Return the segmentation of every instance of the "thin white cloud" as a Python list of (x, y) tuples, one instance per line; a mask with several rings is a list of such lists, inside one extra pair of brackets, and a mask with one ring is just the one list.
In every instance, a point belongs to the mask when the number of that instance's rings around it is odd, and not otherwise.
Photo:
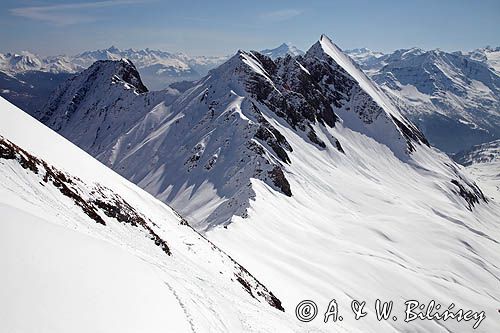
[(284, 21), (295, 17), (301, 15), (303, 11), (302, 10), (294, 9), (281, 9), (283, 10), (279, 10), (262, 13), (260, 14), (260, 18), (265, 20), (274, 21)]
[(83, 3), (56, 4), (54, 5), (41, 6), (23, 7), (13, 8), (9, 10), (12, 15), (40, 21), (62, 26), (80, 23), (96, 21), (99, 18), (87, 12), (89, 10), (116, 6), (140, 3), (145, 2), (141, 0), (109, 0), (107, 1), (103, 1)]

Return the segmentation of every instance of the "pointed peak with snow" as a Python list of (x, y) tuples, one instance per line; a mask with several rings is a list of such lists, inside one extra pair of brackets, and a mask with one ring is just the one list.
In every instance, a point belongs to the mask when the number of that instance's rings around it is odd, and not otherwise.
[(278, 58), (281, 58), (287, 56), (285, 55), (290, 55), (294, 57), (296, 56), (303, 55), (304, 51), (301, 50), (297, 48), (297, 47), (290, 43), (282, 43), (281, 45), (275, 48), (271, 49), (265, 49), (259, 52), (269, 57), (274, 60)]
[(134, 64), (129, 60), (125, 58), (122, 58), (118, 60), (100, 60), (95, 63), (84, 72), (97, 73), (102, 77), (110, 79), (113, 84), (120, 83), (120, 82), (128, 89), (134, 89), (138, 93), (144, 93), (148, 91), (147, 87), (143, 83), (139, 74)]
[[(379, 87), (373, 83), (371, 79), (365, 74), (353, 60), (345, 53), (327, 36), (323, 34), (320, 38), (307, 52), (304, 58), (318, 59), (323, 62), (332, 69), (324, 68), (321, 73), (331, 80), (336, 80), (331, 77), (332, 70), (336, 71), (340, 70), (346, 77), (344, 81), (350, 84), (344, 83), (353, 87), (357, 86), (356, 90), (360, 90), (358, 98), (365, 101), (364, 104), (372, 104), (369, 108), (366, 105), (362, 107), (356, 105), (358, 116), (363, 120), (365, 128), (371, 136), (390, 147), (397, 156), (404, 157), (405, 152), (412, 152), (415, 148), (414, 143), (429, 145), (427, 141), (421, 132), (410, 122), (406, 118), (402, 116), (398, 109)], [(396, 143), (403, 137), (407, 144), (403, 146)], [(374, 126), (375, 122), (380, 124)], [(391, 122), (394, 126), (388, 125)], [(354, 93), (350, 90), (349, 94)]]

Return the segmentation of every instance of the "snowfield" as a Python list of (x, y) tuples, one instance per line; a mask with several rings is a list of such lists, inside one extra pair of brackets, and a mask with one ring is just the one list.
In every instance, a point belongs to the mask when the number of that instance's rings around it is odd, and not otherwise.
[(0, 264), (5, 270), (0, 279), (0, 331), (5, 332), (112, 332), (166, 332), (301, 331), (290, 310), (281, 312), (279, 300), (243, 268), (186, 224), (174, 211), (113, 172), (61, 137), (6, 101), (0, 99), (0, 215)]

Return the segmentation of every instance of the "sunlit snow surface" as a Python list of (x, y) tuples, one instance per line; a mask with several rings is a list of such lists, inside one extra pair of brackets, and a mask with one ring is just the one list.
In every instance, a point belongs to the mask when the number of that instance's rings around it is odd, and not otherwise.
[[(485, 311), (487, 318), (476, 331), (481, 332), (494, 332), (500, 330), (499, 309), (500, 289), (500, 206), (494, 199), (469, 211), (450, 192), (448, 185), (452, 175), (444, 165), (452, 162), (443, 153), (420, 146), (404, 164), (388, 147), (377, 142), (371, 137), (338, 124), (332, 129), (320, 126), (317, 130), (322, 140), (331, 134), (342, 143), (345, 156), (333, 149), (319, 150), (302, 139), (296, 132), (269, 116), (268, 120), (285, 136), (292, 146), (291, 163), (286, 166), (286, 174), (294, 194), (289, 198), (272, 190), (260, 181), (251, 182), (257, 196), (250, 204), (248, 219), (236, 217), (227, 228), (215, 228), (207, 233), (208, 237), (252, 270), (260, 273), (265, 284), (278, 291), (287, 307), (294, 307), (302, 300), (313, 299), (324, 312), (331, 299), (336, 299), (344, 315), (344, 322), (334, 324), (335, 328), (365, 332), (397, 331), (406, 332), (471, 332), (473, 323), (449, 321), (424, 321), (404, 322), (404, 301), (415, 299), (425, 304), (434, 299), (445, 308), (454, 303), (457, 308)], [(377, 322), (373, 311), (376, 298), (394, 301), (396, 320)], [(361, 320), (355, 321), (350, 309), (352, 299), (367, 300), (369, 315)], [(327, 44), (327, 52), (339, 62), (343, 61), (342, 56)], [(363, 80), (348, 63), (347, 69), (359, 82)], [(378, 97), (378, 92), (370, 91), (371, 97)]]
[[(324, 310), (333, 297), (342, 307), (345, 320), (334, 326), (364, 332), (399, 331), (460, 332), (473, 331), (470, 323), (418, 321), (404, 324), (404, 300), (415, 299), (426, 303), (433, 299), (446, 307), (453, 302), (457, 307), (486, 311), (487, 318), (476, 331), (481, 332), (494, 332), (500, 329), (497, 310), (500, 293), (500, 244), (499, 205), (493, 201), (484, 206), (480, 205), (471, 212), (444, 194), (440, 177), (431, 169), (418, 169), (402, 163), (385, 147), (368, 138), (338, 125), (331, 133), (341, 141), (346, 152), (345, 156), (326, 151), (319, 151), (284, 127), (278, 127), (287, 137), (295, 152), (287, 172), (294, 195), (288, 198), (255, 181), (256, 200), (251, 202), (248, 219), (235, 218), (227, 229), (219, 228), (208, 232), (208, 237), (252, 270), (260, 273), (264, 282), (282, 296), (285, 306), (294, 308), (301, 300), (312, 299)], [(373, 304), (377, 298), (394, 301), (398, 321), (378, 322), (373, 313)], [(365, 320), (355, 321), (349, 309), (352, 299), (366, 300), (372, 311)], [(415, 159), (428, 159), (425, 153), (415, 153)]]
[[(299, 322), (292, 315), (298, 302), (304, 299), (314, 300), (323, 312), (331, 299), (336, 298), (345, 321), (325, 325), (320, 316), (298, 330), (317, 327), (340, 331), (363, 332), (397, 331), (406, 332), (448, 331), (455, 332), (472, 331), (472, 323), (417, 321), (404, 324), (404, 300), (413, 299), (426, 303), (435, 298), (445, 309), (453, 302), (457, 307), (486, 312), (487, 317), (476, 332), (500, 332), (497, 309), (500, 296), (500, 244), (499, 205), (496, 201), (482, 202), (469, 210), (451, 181), (461, 174), (462, 168), (438, 151), (415, 142), (416, 149), (410, 156), (405, 140), (388, 115), (404, 120), (381, 90), (374, 85), (326, 37), (322, 39), (310, 55), (323, 57), (325, 52), (355, 79), (364, 90), (383, 110), (366, 123), (361, 122), (357, 114), (344, 108), (334, 110), (340, 118), (333, 128), (314, 124), (315, 134), (327, 145), (321, 149), (267, 108), (261, 107), (263, 117), (285, 137), (293, 149), (289, 154), (291, 162), (282, 166), (293, 193), (290, 198), (254, 178), (250, 181), (254, 197), (237, 191), (232, 198), (249, 202), (247, 218), (234, 217), (226, 229), (211, 223), (210, 213), (228, 198), (216, 192), (224, 185), (239, 189), (248, 184), (235, 182), (252, 174), (243, 172), (249, 163), (239, 158), (243, 145), (249, 139), (248, 122), (252, 99), (238, 80), (234, 70), (244, 72), (240, 59), (252, 71), (266, 78), (267, 74), (250, 53), (241, 53), (185, 93), (171, 106), (160, 104), (114, 144), (103, 159), (123, 169), (123, 173), (149, 192), (183, 210), (197, 228), (214, 227), (205, 235), (251, 271), (282, 300), (288, 316), (285, 324), (267, 310), (241, 310), (240, 301), (230, 306), (241, 314), (214, 323), (214, 330), (238, 331), (242, 328), (231, 321), (262, 317), (258, 325), (253, 322), (251, 328), (257, 331), (282, 332), (283, 328), (272, 325), (291, 325)], [(398, 321), (377, 322), (373, 312), (373, 304), (377, 298), (394, 301)], [(208, 271), (195, 290), (211, 300), (211, 290), (220, 291), (218, 282), (211, 285), (213, 261), (204, 266)], [(356, 322), (349, 310), (352, 299), (367, 300), (368, 317)], [(84, 178), (86, 166), (76, 157), (77, 163), (67, 166), (68, 170)], [(205, 161), (214, 157), (221, 172), (208, 171)], [(210, 106), (202, 105), (209, 94), (217, 104), (211, 121)], [(30, 148), (29, 136), (24, 133), (16, 136), (20, 145)], [(204, 314), (214, 303), (207, 301), (195, 308)], [(185, 162), (188, 157), (202, 155), (198, 166)], [(178, 234), (169, 229), (167, 242), (175, 244)], [(57, 154), (46, 157), (61, 159), (61, 167), (71, 156)], [(228, 169), (238, 175), (226, 182), (222, 177)], [(216, 304), (224, 303), (233, 296), (222, 292)], [(345, 155), (333, 145), (332, 137), (341, 143)], [(117, 190), (113, 175), (105, 185)], [(198, 322), (209, 322), (214, 313), (210, 312)], [(234, 293), (245, 299), (240, 286), (236, 285)], [(224, 213), (233, 214), (235, 210), (230, 206)], [(143, 211), (149, 211), (149, 204), (142, 204)], [(175, 266), (182, 277), (186, 271)], [(197, 280), (187, 273), (189, 283)], [(179, 249), (192, 247), (179, 243)], [(267, 148), (266, 156), (273, 153)]]
[(247, 275), (254, 298), (237, 281), (237, 275), (246, 274), (236, 263), (188, 226), (181, 224), (181, 219), (171, 209), (108, 169), (79, 149), (4, 100), (0, 98), (0, 135), (28, 152), (72, 176), (74, 184), (85, 196), (87, 188), (98, 183), (124, 199), (146, 219), (151, 228), (167, 242), (172, 254), (168, 256), (137, 227), (121, 223), (100, 213), (106, 222), (104, 226), (91, 219), (70, 199), (49, 182), (43, 181), (43, 170), (37, 174), (22, 167), (17, 160), (0, 158), (0, 263), (2, 270), (0, 281), (0, 331), (5, 332), (228, 332), (249, 331), (262, 332), (303, 331), (293, 317), (293, 309), (283, 313), (271, 307), (261, 296), (262, 286)]

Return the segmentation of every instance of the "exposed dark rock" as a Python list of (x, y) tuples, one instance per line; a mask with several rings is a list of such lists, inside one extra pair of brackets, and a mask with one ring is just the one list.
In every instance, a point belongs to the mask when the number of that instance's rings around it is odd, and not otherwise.
[(412, 153), (415, 149), (411, 142), (416, 142), (425, 144), (426, 146), (430, 147), (429, 143), (423, 134), (418, 128), (409, 122), (405, 124), (398, 119), (393, 116), (390, 116), (394, 122), (398, 127), (405, 138), (410, 151)]
[[(279, 142), (280, 142), (271, 131), (264, 127), (265, 126), (260, 126), (255, 135), (256, 138), (261, 140), (267, 143), (273, 150), (276, 154), (280, 160), (286, 163), (290, 163), (290, 160), (286, 152), (281, 146)], [(275, 131), (280, 134), (277, 130)]]
[(119, 69), (117, 75), (125, 82), (130, 84), (135, 87), (136, 91), (139, 93), (144, 93), (148, 92), (148, 88), (144, 85), (136, 68), (130, 60), (125, 60), (123, 59), (119, 62), (123, 65)]
[(43, 180), (45, 183), (50, 182), (65, 196), (73, 200), (75, 204), (81, 208), (85, 214), (98, 223), (104, 225), (106, 224), (94, 207), (87, 202), (72, 186), (73, 183), (61, 172), (48, 166), (44, 161), (37, 158), (27, 152), (4, 138), (0, 137), (0, 158), (17, 160), (20, 165), (25, 169), (29, 170), (36, 174), (40, 172), (44, 172)]
[(335, 143), (337, 150), (344, 154), (345, 154), (345, 152), (342, 147), (338, 139), (335, 139)]
[(44, 161), (34, 156), (7, 140), (0, 136), (0, 159), (15, 160), (25, 169), (29, 170), (35, 174), (39, 174), (43, 175), (43, 183), (50, 183), (60, 191), (65, 196), (73, 200), (74, 203), (81, 208), (83, 212), (93, 220), (99, 224), (106, 225), (106, 223), (99, 213), (102, 212), (107, 216), (115, 219), (119, 222), (130, 224), (134, 226), (143, 228), (147, 233), (149, 238), (155, 242), (167, 255), (171, 254), (169, 247), (163, 239), (155, 233), (153, 229), (149, 226), (142, 216), (140, 216), (132, 206), (119, 196), (108, 189), (97, 184), (90, 190), (91, 198), (86, 198), (79, 191), (78, 186), (87, 186), (77, 178), (70, 176), (50, 166)]
[(311, 127), (307, 135), (311, 142), (315, 143), (317, 145), (322, 148), (326, 148), (326, 145), (322, 140), (318, 138), (316, 132)]
[(467, 208), (471, 211), (475, 204), (479, 204), (480, 200), (486, 202), (488, 201), (482, 192), (476, 184), (471, 185), (470, 183), (467, 189), (462, 183), (457, 180), (451, 180), (451, 183), (455, 185), (459, 190), (458, 194), (463, 198), (464, 198), (467, 203), (468, 207)]
[[(337, 118), (331, 107), (332, 101), (324, 94), (320, 86), (307, 74), (303, 70), (295, 59), (291, 57), (286, 57), (275, 62), (269, 58), (256, 52), (248, 54), (259, 62), (270, 77), (271, 82), (262, 75), (252, 72), (248, 72), (248, 77), (246, 81), (247, 89), (254, 98), (266, 106), (280, 117), (285, 119), (292, 128), (305, 131), (309, 128), (312, 130), (309, 124), (317, 122), (333, 127)], [(315, 134), (311, 134), (314, 143), (324, 149), (325, 145)]]
[(273, 181), (274, 185), (280, 189), (284, 194), (290, 197), (292, 194), (291, 190), (290, 185), (284, 174), (280, 166), (274, 166), (274, 168), (270, 171), (269, 172), (269, 176)]

